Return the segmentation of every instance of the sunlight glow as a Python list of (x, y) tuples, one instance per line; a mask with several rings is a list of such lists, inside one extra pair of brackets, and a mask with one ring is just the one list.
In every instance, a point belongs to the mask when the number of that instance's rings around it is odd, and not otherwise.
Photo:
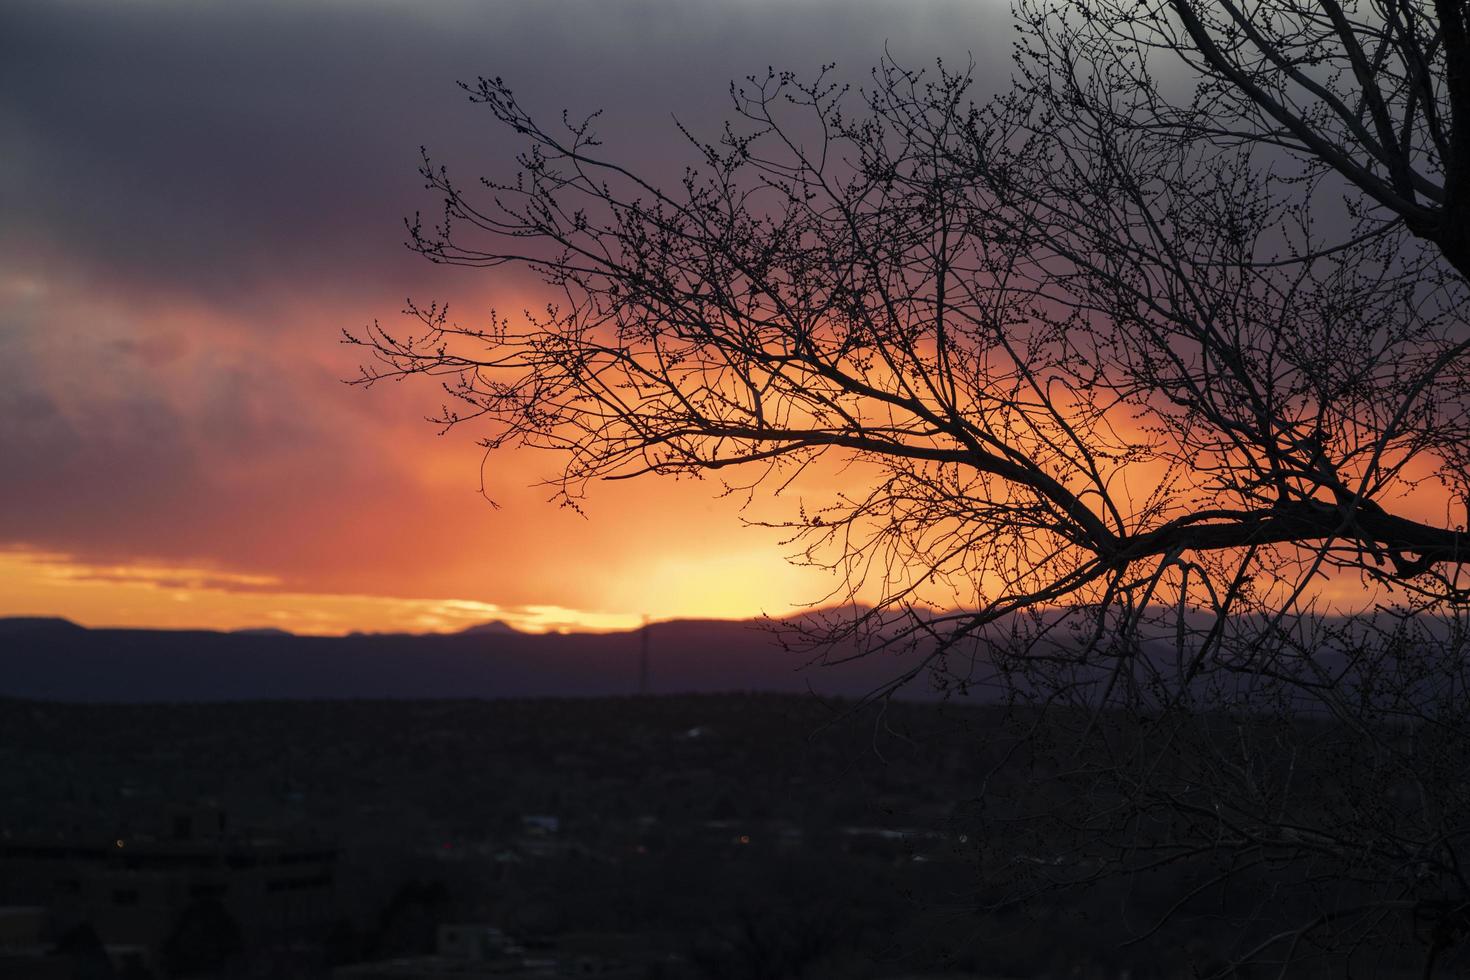
[(588, 612), (551, 605), (507, 606), (462, 599), (416, 599), (344, 594), (315, 594), (276, 589), (279, 579), (206, 569), (148, 565), (90, 565), (73, 562), (64, 555), (12, 551), (0, 553), (0, 607), (7, 616), (61, 616), (92, 627), (199, 629), (226, 630), (269, 627), (307, 635), (337, 635), (352, 632), (455, 632), (496, 619), (522, 632), (591, 632), (630, 629), (642, 623), (641, 615)]

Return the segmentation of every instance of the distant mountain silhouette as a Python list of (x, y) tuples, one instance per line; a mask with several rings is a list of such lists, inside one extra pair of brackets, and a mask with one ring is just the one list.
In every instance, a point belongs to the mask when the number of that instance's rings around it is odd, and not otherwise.
[(82, 632), (84, 628), (69, 620), (58, 617), (0, 617), (0, 637), (21, 634)]
[[(853, 648), (831, 650), (832, 666), (814, 663), (815, 654), (784, 649), (765, 621), (675, 620), (620, 633), (526, 634), (496, 620), (453, 634), (355, 634), (337, 637), (301, 636), (267, 628), (229, 632), (131, 629), (88, 629), (60, 618), (0, 618), (0, 697), (98, 702), (219, 701), (279, 699), (580, 697), (629, 695), (640, 691), (640, 653), (646, 629), (649, 655), (647, 693), (811, 692), (828, 697), (861, 698), (902, 675), (917, 655), (885, 653), (852, 658)], [(1100, 692), (1108, 686), (1107, 663), (1082, 668), (1072, 681)], [(922, 672), (900, 692), (907, 699), (940, 698), (929, 675)], [(969, 697), (988, 701), (998, 693), (982, 680), (990, 671), (977, 662)], [(1324, 648), (1313, 653), (1314, 662), (1334, 670), (1345, 669), (1342, 652)], [(1144, 650), (1155, 650), (1166, 666), (1178, 659), (1172, 643), (1150, 642)], [(1212, 682), (1203, 675), (1194, 685), (1203, 696)], [(964, 661), (956, 657), (950, 666), (964, 670)]]
[[(600, 634), (529, 634), (492, 622), (454, 635), (363, 634), (341, 637), (299, 636), (272, 630), (225, 632), (128, 629), (86, 629), (60, 619), (0, 619), (0, 696), (91, 702), (203, 701), (207, 700), (589, 696), (624, 695), (638, 691), (640, 631)], [(809, 656), (784, 651), (769, 632), (750, 622), (701, 620), (656, 623), (648, 626), (649, 694), (707, 693), (741, 691), (814, 692), (826, 696), (861, 696), (900, 673), (904, 663), (893, 657), (864, 658), (837, 667), (805, 667)], [(909, 687), (908, 696), (925, 697), (929, 686), (921, 679)]]
[(495, 620), (466, 628), (460, 631), (458, 635), (470, 636), (483, 635), (521, 635), (521, 631), (500, 620)]

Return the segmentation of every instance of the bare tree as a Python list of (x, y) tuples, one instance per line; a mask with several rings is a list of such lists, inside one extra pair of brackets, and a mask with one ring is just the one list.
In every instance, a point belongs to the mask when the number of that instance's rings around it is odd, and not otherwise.
[[(425, 155), (422, 174), (445, 201), (440, 223), (410, 222), (411, 245), (434, 262), (491, 267), (517, 262), (542, 274), (552, 299), (543, 311), (461, 327), (440, 308), (416, 309), (410, 335), (374, 328), (352, 339), (374, 354), (361, 382), (421, 373), (441, 377), (452, 400), (438, 422), (483, 426), (486, 446), (549, 448), (565, 463), (555, 491), (575, 507), (592, 480), (677, 475), (718, 476), (727, 491), (779, 491), (824, 457), (847, 463), (851, 490), (791, 516), (796, 559), (831, 568), (844, 611), (791, 626), (792, 640), (847, 655), (917, 654), (885, 694), (923, 675), (956, 692), (992, 687), (1015, 706), (1015, 759), (1039, 760), (1059, 791), (982, 797), (995, 851), (981, 857), (1018, 894), (1183, 864), (1211, 868), (1162, 912), (1161, 922), (1229, 881), (1271, 882), (1240, 916), (1256, 923), (1220, 970), (1264, 958), (1296, 973), (1311, 956), (1417, 955), (1427, 977), (1455, 957), (1470, 926), (1470, 888), (1460, 859), (1470, 821), (1463, 518), (1470, 503), (1470, 326), (1467, 322), (1470, 7), (1454, 0), (1379, 0), (1360, 8), (1329, 0), (1026, 3), (1016, 9), (1022, 37), (1013, 90), (977, 103), (966, 71), (914, 72), (885, 61), (861, 89), (774, 71), (732, 88), (732, 120), (712, 142), (686, 132), (697, 163), (668, 189), (601, 155), (592, 118), (543, 127), (497, 78), (465, 89), (528, 144), (517, 177), (464, 188)], [(1039, 830), (1057, 855), (1022, 867), (1004, 856), (1017, 834)]]

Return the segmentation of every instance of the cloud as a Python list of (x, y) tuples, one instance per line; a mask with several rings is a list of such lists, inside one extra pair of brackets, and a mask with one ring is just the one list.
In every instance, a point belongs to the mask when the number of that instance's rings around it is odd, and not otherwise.
[(340, 634), (356, 630), (379, 632), (455, 632), (496, 619), (524, 632), (598, 631), (634, 628), (642, 621), (637, 615), (597, 613), (551, 605), (519, 606), (460, 599), (408, 599), (348, 593), (292, 592), (272, 577), (234, 574), (211, 568), (187, 568), (147, 564), (91, 565), (64, 554), (0, 550), (0, 601), (9, 613), (28, 615), (64, 615), (88, 626), (242, 629), (267, 624), (305, 634)]
[(0, 43), (0, 110), (11, 171), (5, 200), (9, 251), (43, 249), (68, 265), (84, 265), (125, 288), (182, 289), (213, 302), (251, 309), (286, 290), (329, 290), (350, 294), (388, 278), (397, 289), (422, 280), (423, 267), (402, 249), (401, 217), (427, 205), (414, 170), (422, 143), (465, 168), (509, 164), (511, 146), (453, 84), (480, 74), (503, 75), (533, 105), (550, 114), (607, 107), (604, 134), (614, 148), (652, 165), (684, 157), (671, 115), (712, 131), (727, 109), (726, 82), (774, 64), (808, 70), (835, 59), (858, 77), (887, 44), (921, 61), (978, 50), (991, 77), (1003, 77), (1007, 36), (991, 31), (974, 3), (776, 2), (540, 2), (401, 4), (286, 3), (232, 4), (23, 2), (9, 4)]
[[(155, 583), (195, 594), (267, 579), (293, 594), (386, 595), (426, 603), (447, 595), (505, 606), (540, 606), (623, 615), (636, 603), (685, 614), (718, 609), (731, 565), (718, 556), (739, 553), (742, 603), (787, 587), (775, 539), (758, 541), (699, 485), (607, 488), (592, 501), (593, 522), (547, 506), (534, 481), (554, 473), (555, 461), (529, 453), (493, 460), (491, 481), (506, 510), (494, 513), (478, 496), (472, 432), (435, 439), (419, 418), (434, 408), (433, 390), (385, 385), (368, 395), (338, 383), (353, 372), (355, 353), (336, 344), (340, 329), (395, 316), (405, 296), (449, 298), (464, 316), (529, 302), (525, 280), (432, 266), (402, 248), (402, 216), (432, 206), (414, 170), (422, 143), (465, 175), (508, 166), (517, 147), (454, 87), (455, 79), (501, 74), (540, 113), (607, 108), (602, 127), (611, 151), (672, 175), (687, 157), (671, 116), (712, 133), (726, 110), (726, 81), (772, 65), (809, 69), (834, 59), (855, 79), (889, 47), (917, 63), (974, 52), (986, 78), (1004, 78), (1009, 38), (972, 0), (777, 2), (773, 0), (508, 0), (499, 3), (275, 2), (244, 4), (12, 0), (0, 31), (0, 401), (0, 545), (63, 553), (92, 568), (214, 568), (209, 579), (162, 576)], [(644, 579), (678, 597), (642, 593)], [(758, 573), (752, 547), (770, 560)]]
[(102, 565), (80, 564), (63, 555), (27, 555), (21, 552), (21, 557), (42, 568), (41, 573), (57, 581), (136, 585), (169, 590), (247, 592), (276, 591), (281, 584), (279, 577), (265, 575), (249, 575), (205, 569), (144, 565)]

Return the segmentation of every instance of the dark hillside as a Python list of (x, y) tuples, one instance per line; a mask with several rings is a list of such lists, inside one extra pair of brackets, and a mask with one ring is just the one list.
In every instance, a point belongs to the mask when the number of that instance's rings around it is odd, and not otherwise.
[[(639, 692), (640, 632), (600, 634), (530, 634), (491, 627), (454, 635), (364, 635), (312, 637), (257, 631), (233, 632), (84, 629), (61, 620), (0, 620), (0, 696), (92, 702), (239, 701), (266, 699), (385, 698), (415, 699), (625, 695)], [(901, 664), (890, 658), (875, 658), (837, 667), (804, 669), (807, 658), (782, 650), (769, 634), (749, 622), (677, 621), (649, 626), (648, 693), (701, 693), (753, 690), (790, 693), (813, 691), (828, 696), (860, 697), (899, 672)], [(924, 684), (915, 684), (908, 696), (924, 696)]]

